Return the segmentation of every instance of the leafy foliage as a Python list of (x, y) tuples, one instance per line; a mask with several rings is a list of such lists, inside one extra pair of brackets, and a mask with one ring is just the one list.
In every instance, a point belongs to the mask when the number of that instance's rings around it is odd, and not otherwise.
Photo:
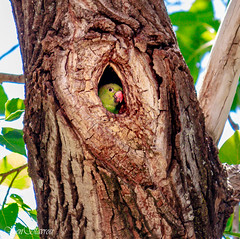
[[(207, 0), (196, 0), (192, 5), (189, 11), (180, 11), (170, 14), (170, 18), (173, 25), (177, 28), (176, 33), (177, 38), (179, 46), (192, 75), (195, 83), (197, 81), (201, 68), (201, 62), (207, 52), (210, 52), (213, 42), (220, 24), (220, 22), (214, 18), (214, 14), (213, 1)], [(240, 106), (240, 81), (232, 104), (231, 111), (236, 111)]]
[[(27, 167), (24, 167), (21, 171), (19, 170), (15, 170), (15, 172), (14, 173), (14, 169), (19, 169), (20, 167), (25, 165), (26, 164), (26, 160), (24, 156), (16, 153), (11, 153), (3, 158), (0, 162), (0, 172), (4, 173), (12, 171), (11, 172), (4, 180), (2, 184), (7, 186), (11, 186), (12, 188), (23, 189), (29, 188), (31, 184), (31, 180), (29, 176), (28, 177)], [(16, 174), (18, 174), (16, 178), (15, 179)]]
[(20, 223), (16, 223), (15, 227), (17, 232), (17, 236), (18, 235), (20, 239), (39, 239), (39, 232), (38, 228), (34, 229), (35, 230), (30, 230), (29, 228), (25, 226)]
[(2, 208), (0, 211), (0, 230), (2, 230), (10, 234), (11, 229), (15, 223), (16, 219), (17, 219), (18, 211), (18, 205), (15, 203), (11, 203), (13, 204), (10, 204), (6, 207)]
[(23, 131), (21, 130), (16, 129), (7, 127), (3, 127), (5, 128), (2, 128), (2, 135), (0, 135), (0, 145), (4, 146), (11, 151), (21, 154), (26, 156), (26, 152), (25, 145), (23, 138)]
[(0, 115), (4, 115), (5, 111), (5, 103), (7, 102), (8, 98), (4, 90), (2, 85), (0, 85)]
[(5, 120), (8, 121), (12, 121), (18, 119), (24, 113), (25, 107), (24, 102), (23, 100), (18, 98), (13, 98), (15, 99), (8, 100), (5, 105)]
[[(20, 239), (39, 239), (39, 231), (37, 226), (33, 231), (20, 219), (21, 223), (18, 223), (19, 211), (24, 211), (36, 224), (37, 218), (37, 212), (27, 205), (19, 195), (15, 194), (10, 195), (10, 199), (15, 202), (8, 203), (8, 195), (11, 188), (16, 188), (21, 190), (30, 187), (31, 181), (27, 173), (26, 154), (25, 144), (23, 138), (23, 131), (21, 130), (9, 127), (2, 127), (0, 138), (0, 145), (13, 152), (0, 159), (0, 184), (9, 186), (0, 210), (0, 230), (10, 234), (11, 230), (14, 229)], [(3, 115), (6, 122), (18, 120), (24, 112), (25, 107), (22, 99), (17, 98), (9, 100), (1, 84), (0, 87), (0, 115)]]
[[(0, 211), (0, 230), (4, 231), (9, 234), (10, 234), (11, 231), (13, 227), (17, 233), (18, 237), (24, 239), (32, 238), (37, 239), (39, 238), (39, 231), (37, 226), (34, 230), (30, 230), (30, 228), (26, 225), (21, 224), (17, 221), (19, 210), (22, 209), (30, 218), (36, 222), (37, 222), (37, 214), (36, 210), (32, 210), (31, 207), (26, 204), (20, 196), (16, 194), (13, 194), (9, 197), (16, 202), (8, 204), (5, 204), (5, 199), (2, 206), (2, 208)], [(8, 189), (7, 194), (6, 194), (5, 198), (6, 200), (9, 191)], [(11, 182), (12, 182), (16, 179), (14, 178), (13, 178)], [(4, 176), (3, 172), (0, 176)], [(10, 185), (9, 185), (9, 190), (12, 186)], [(13, 170), (12, 171), (8, 171), (8, 173), (12, 172)], [(22, 186), (18, 187), (22, 189)], [(1, 183), (3, 180), (0, 181)], [(23, 222), (22, 219), (21, 222)]]
[(3, 207), (0, 211), (0, 230), (4, 231), (9, 234), (10, 234), (12, 228), (14, 227), (17, 234), (20, 239), (39, 239), (39, 230), (37, 226), (33, 231), (29, 227), (18, 222), (17, 221), (19, 210), (21, 208), (28, 213), (28, 215), (36, 221), (36, 210), (32, 210), (29, 206), (24, 203), (21, 197), (13, 193), (10, 197), (14, 199), (17, 203), (12, 203), (5, 207)]
[(36, 223), (37, 221), (37, 212), (36, 210), (32, 210), (31, 207), (30, 207), (26, 204), (25, 204), (23, 200), (20, 196), (16, 194), (12, 194), (10, 197), (12, 199), (17, 203), (19, 207), (23, 209)]
[(170, 17), (173, 25), (177, 26), (176, 34), (179, 46), (187, 64), (196, 83), (199, 73), (200, 67), (200, 63), (205, 53), (210, 51), (212, 45), (212, 41), (215, 37), (217, 31), (220, 24), (219, 21), (214, 18), (214, 12), (213, 5), (211, 1), (201, 0), (196, 0), (188, 12), (184, 12), (182, 11), (171, 14)]
[(240, 164), (240, 131), (237, 130), (223, 145), (220, 149), (219, 153), (219, 157), (222, 163), (235, 164)]

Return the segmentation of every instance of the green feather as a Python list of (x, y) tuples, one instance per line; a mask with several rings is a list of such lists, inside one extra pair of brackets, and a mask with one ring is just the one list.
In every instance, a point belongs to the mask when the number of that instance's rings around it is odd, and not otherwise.
[(122, 88), (118, 85), (114, 83), (112, 83), (104, 85), (99, 89), (98, 94), (101, 100), (104, 107), (109, 111), (113, 113), (117, 114), (119, 110), (118, 107), (119, 103), (117, 102), (115, 102), (114, 95), (117, 91), (122, 91)]

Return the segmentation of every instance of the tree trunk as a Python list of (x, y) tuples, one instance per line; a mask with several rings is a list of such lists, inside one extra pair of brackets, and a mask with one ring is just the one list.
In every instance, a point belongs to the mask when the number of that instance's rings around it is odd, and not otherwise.
[[(34, 184), (38, 208), (38, 221), (40, 229), (51, 229), (51, 235), (47, 235), (42, 231), (41, 238), (183, 238), (221, 238), (227, 219), (232, 211), (233, 202), (230, 191), (227, 187), (226, 174), (218, 160), (217, 151), (211, 139), (205, 131), (203, 114), (197, 100), (192, 78), (180, 52), (163, 1), (149, 0), (132, 1), (128, 0), (74, 0), (68, 1), (12, 0), (23, 58), (26, 81), (25, 140), (28, 148), (29, 164), (29, 172)], [(103, 72), (111, 67), (117, 74), (123, 87), (124, 97), (124, 106), (119, 114), (112, 114), (103, 107), (98, 95), (98, 86), (103, 77)]]

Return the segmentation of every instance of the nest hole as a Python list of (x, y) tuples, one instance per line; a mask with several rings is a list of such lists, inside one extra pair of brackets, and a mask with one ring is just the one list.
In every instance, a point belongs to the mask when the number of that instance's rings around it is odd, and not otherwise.
[[(98, 84), (98, 90), (104, 85), (111, 83), (114, 83), (118, 85), (122, 88), (124, 88), (123, 87), (122, 83), (120, 79), (116, 73), (110, 65), (108, 65), (105, 69)], [(118, 109), (119, 108), (118, 114), (121, 114), (125, 112), (126, 110), (126, 104), (124, 95), (124, 91), (123, 93), (123, 100), (120, 105), (119, 103)]]
[(98, 85), (98, 89), (102, 86), (106, 84), (113, 83), (117, 84), (122, 87), (122, 85), (121, 81), (116, 73), (111, 66), (108, 65), (105, 69), (103, 74), (100, 80)]

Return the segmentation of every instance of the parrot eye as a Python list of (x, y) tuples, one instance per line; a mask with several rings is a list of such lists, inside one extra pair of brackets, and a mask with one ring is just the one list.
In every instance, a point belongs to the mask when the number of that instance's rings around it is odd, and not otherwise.
[(112, 92), (114, 90), (111, 88), (109, 88), (109, 92)]

